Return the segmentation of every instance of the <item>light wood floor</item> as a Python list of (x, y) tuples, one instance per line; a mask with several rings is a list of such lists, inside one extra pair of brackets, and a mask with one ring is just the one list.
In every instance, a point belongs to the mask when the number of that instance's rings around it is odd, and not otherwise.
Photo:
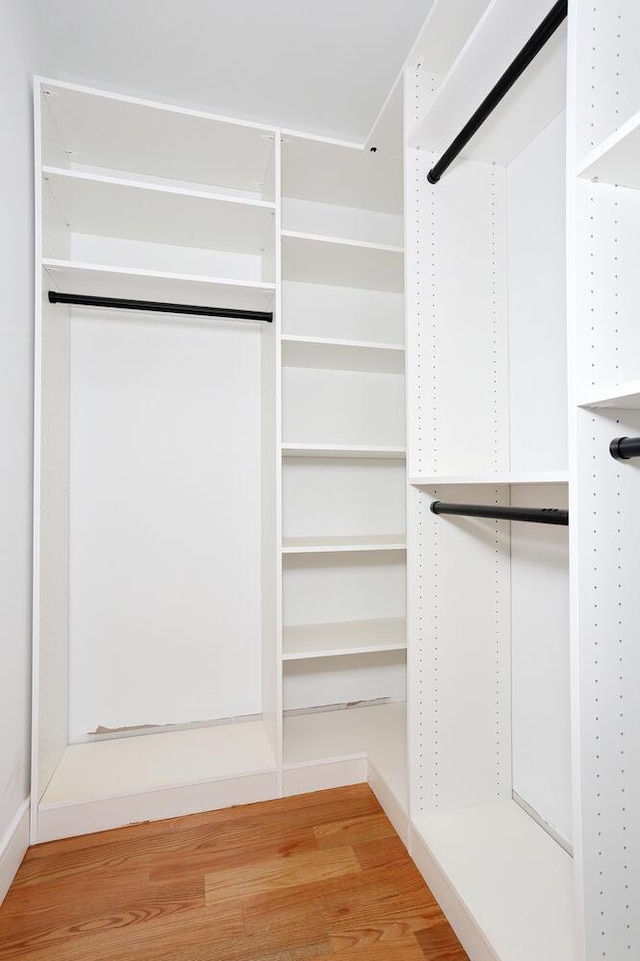
[(330, 956), (342, 961), (465, 961), (467, 957), (368, 786), (356, 786), (126, 828), (38, 846), (30, 849), (0, 912), (0, 958), (27, 961), (303, 961)]

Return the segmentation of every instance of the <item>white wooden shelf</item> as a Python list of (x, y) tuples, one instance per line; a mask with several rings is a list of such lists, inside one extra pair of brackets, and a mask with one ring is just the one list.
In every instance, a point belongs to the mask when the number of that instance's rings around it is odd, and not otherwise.
[(312, 761), (335, 759), (357, 755), (367, 755), (374, 764), (390, 789), (405, 810), (407, 805), (406, 722), (406, 706), (404, 701), (335, 711), (324, 711), (285, 717), (284, 722), (284, 766), (304, 765)]
[(619, 185), (640, 190), (640, 112), (638, 112), (585, 158), (577, 167), (576, 176), (583, 179)]
[(404, 373), (404, 346), (398, 345), (287, 335), (282, 336), (282, 366), (288, 366), (390, 373)]
[(308, 458), (337, 458), (392, 459), (404, 460), (407, 456), (405, 447), (375, 446), (327, 445), (307, 444), (285, 444), (281, 445), (283, 457)]
[(146, 100), (91, 90), (57, 81), (43, 80), (43, 109), (50, 112), (60, 143), (60, 148), (72, 163), (140, 173), (176, 181), (216, 186), (256, 193), (261, 193), (273, 145), (274, 131), (262, 126), (222, 118), (199, 111), (178, 108)]
[(260, 720), (215, 726), (99, 741), (68, 746), (42, 798), (40, 809), (162, 790), (172, 787), (227, 779), (276, 770), (276, 762), (263, 724)]
[(288, 661), (305, 659), (363, 654), (401, 650), (406, 650), (406, 623), (404, 618), (386, 618), (382, 619), (284, 626), (283, 635), (283, 660)]
[(162, 301), (184, 304), (253, 310), (271, 310), (275, 289), (275, 284), (212, 278), (196, 275), (178, 274), (113, 266), (106, 266), (46, 258), (43, 262), (47, 282), (51, 289), (68, 293), (132, 299)]
[(569, 479), (569, 471), (553, 471), (549, 472), (515, 473), (510, 472), (491, 474), (465, 475), (427, 475), (408, 478), (410, 485), (418, 487), (434, 487), (448, 485), (503, 485), (548, 484), (567, 483)]
[(461, 810), (413, 817), (414, 839), (413, 856), (434, 893), (451, 917), (462, 914), (473, 922), (478, 957), (494, 957), (500, 961), (572, 961), (578, 957), (574, 937), (573, 861), (571, 857), (511, 799)]
[(311, 537), (283, 538), (282, 554), (309, 554), (332, 553), (406, 550), (406, 539), (404, 535), (368, 535), (333, 537)]
[[(524, 6), (516, 5), (510, 0), (494, 0), (488, 7), (432, 99), (425, 114), (416, 125), (409, 138), (409, 146), (441, 153), (449, 146), (549, 11), (549, 0), (533, 0)], [(462, 152), (461, 156), (489, 163), (508, 164), (561, 112), (565, 104), (565, 57), (566, 25), (558, 29), (551, 39)]]
[(593, 388), (593, 393), (585, 392), (577, 406), (592, 409), (615, 409), (640, 410), (640, 379), (621, 384), (600, 388)]
[(395, 246), (367, 243), (340, 238), (292, 231), (282, 231), (283, 280), (376, 290), (402, 292), (404, 283), (403, 248)]
[(141, 181), (84, 173), (49, 167), (43, 167), (44, 182), (72, 232), (198, 248), (257, 254), (265, 248), (275, 206), (268, 202), (243, 199), (201, 191), (171, 188)]

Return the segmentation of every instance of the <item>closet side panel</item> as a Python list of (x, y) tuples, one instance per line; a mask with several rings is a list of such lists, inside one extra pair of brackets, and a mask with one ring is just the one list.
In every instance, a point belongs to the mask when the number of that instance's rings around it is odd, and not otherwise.
[(56, 768), (67, 745), (68, 712), (69, 550), (68, 524), (69, 514), (69, 310), (63, 307), (52, 308), (42, 303), (40, 385), (36, 392), (36, 407), (40, 414), (36, 459), (37, 523), (40, 533), (34, 557), (35, 571), (35, 655), (37, 659), (36, 696), (39, 706), (37, 742), (37, 783), (31, 788), (35, 799), (39, 800)]
[(261, 328), (248, 324), (148, 318), (125, 314), (78, 312), (72, 320), (71, 361), (70, 668), (70, 741), (80, 741), (96, 730), (197, 722), (261, 713)]

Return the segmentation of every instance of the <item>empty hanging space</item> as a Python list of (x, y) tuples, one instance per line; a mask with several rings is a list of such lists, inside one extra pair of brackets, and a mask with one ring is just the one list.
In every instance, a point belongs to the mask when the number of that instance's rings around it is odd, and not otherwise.
[[(547, 0), (534, 3), (490, 2), (465, 43), (443, 14), (432, 18), (462, 43), (445, 76), (439, 78), (435, 39), (408, 80), (407, 117), (410, 143), (406, 158), (409, 316), (409, 394), (408, 459), (414, 488), (409, 495), (409, 673), (414, 714), (409, 753), (413, 764), (411, 802), (415, 858), (471, 956), (527, 961), (543, 957), (565, 961), (574, 956), (572, 921), (572, 845), (568, 542), (566, 522), (568, 475), (566, 345), (565, 105), (566, 9)], [(545, 40), (502, 99), (490, 93), (505, 87), (513, 66), (535, 35)], [(489, 94), (483, 125), (459, 149), (448, 151)], [(430, 510), (434, 501), (443, 504), (442, 514)]]

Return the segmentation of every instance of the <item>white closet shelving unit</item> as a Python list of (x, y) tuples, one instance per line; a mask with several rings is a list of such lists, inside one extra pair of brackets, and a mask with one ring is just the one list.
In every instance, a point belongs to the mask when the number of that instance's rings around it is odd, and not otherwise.
[(283, 487), (282, 548), (283, 629), (284, 791), (289, 793), (342, 784), (370, 777), (402, 835), (407, 838), (407, 793), (405, 714), (405, 549), (404, 483), (405, 473), (402, 199), (402, 158), (397, 148), (395, 157), (342, 144), (285, 134), (283, 143), (282, 320)]
[[(38, 269), (37, 276), (36, 473), (33, 840), (38, 841), (370, 778), (404, 837), (408, 836), (405, 712), (405, 424), (402, 190), (402, 144), (389, 155), (55, 81), (36, 81)], [(273, 313), (272, 324), (49, 302), (49, 293)]]
[(46, 80), (36, 82), (37, 228), (35, 597), (33, 839), (40, 841), (135, 821), (278, 796), (279, 716), (276, 658), (278, 626), (269, 594), (276, 590), (274, 511), (262, 511), (263, 500), (275, 504), (277, 489), (275, 378), (278, 317), (269, 324), (49, 304), (48, 292), (273, 312), (279, 275), (278, 139), (274, 130)]
[(565, 143), (566, 25), (559, 30), (437, 184), (428, 184), (427, 174), (547, 14), (552, 3), (500, 0), (468, 6), (439, 1), (424, 28), (425, 43), (405, 77), (408, 366), (408, 593), (410, 806), (413, 856), (473, 961), (571, 961), (575, 955), (572, 872), (571, 729), (569, 674), (568, 534), (565, 528), (432, 514), (431, 502), (566, 508), (568, 487), (565, 248)]

